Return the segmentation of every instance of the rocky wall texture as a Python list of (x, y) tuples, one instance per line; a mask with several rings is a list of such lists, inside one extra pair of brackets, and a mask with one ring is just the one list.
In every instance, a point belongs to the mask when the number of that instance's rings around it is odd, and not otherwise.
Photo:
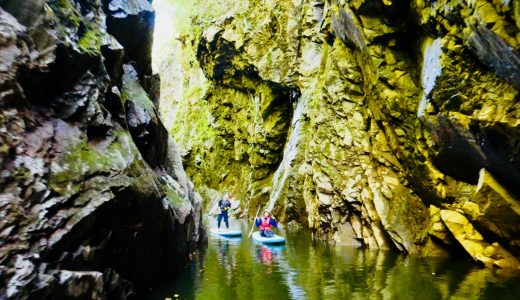
[(419, 255), (465, 255), (486, 266), (518, 269), (520, 228), (519, 109), (519, 69), (520, 5), (518, 1), (439, 1), (399, 0), (261, 1), (213, 1), (208, 7), (196, 7), (191, 30), (179, 36), (178, 47), (183, 53), (173, 64), (182, 69), (180, 89), (187, 91), (175, 98), (164, 95), (161, 103), (174, 106), (177, 112), (171, 131), (181, 149), (188, 173), (209, 199), (216, 191), (231, 190), (241, 199), (245, 215), (253, 215), (258, 205), (273, 209), (286, 222), (294, 221), (308, 225), (319, 237), (339, 243), (374, 249), (393, 249)]
[(183, 170), (180, 157), (157, 113), (159, 77), (151, 71), (151, 51), (154, 22), (154, 12), (150, 2), (145, 0), (39, 0), (21, 1), (0, 0), (0, 299), (74, 299), (129, 298), (173, 276), (186, 263), (188, 251), (205, 238), (201, 220), (201, 199)]

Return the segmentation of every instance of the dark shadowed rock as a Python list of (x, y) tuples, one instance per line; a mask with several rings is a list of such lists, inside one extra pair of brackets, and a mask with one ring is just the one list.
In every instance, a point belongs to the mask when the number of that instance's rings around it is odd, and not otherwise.
[(482, 25), (480, 25), (475, 27), (469, 36), (468, 41), (474, 54), (487, 66), (493, 70), (498, 75), (510, 83), (518, 89), (520, 89), (520, 53), (494, 32)]
[[(354, 16), (354, 14), (347, 5), (341, 5), (337, 4), (337, 11), (331, 13), (331, 23), (335, 34), (339, 38), (345, 43), (351, 47), (355, 48), (359, 50), (364, 48), (366, 43), (361, 29)], [(338, 3), (338, 0), (333, 2)]]
[(163, 165), (166, 160), (168, 133), (158, 116), (156, 107), (138, 81), (137, 73), (131, 65), (124, 65), (124, 74), (122, 80), (122, 99), (125, 105), (127, 124), (137, 145), (147, 162), (153, 167), (157, 167)]
[(151, 75), (152, 71), (151, 66), (151, 54), (155, 16), (151, 1), (141, 0), (132, 0), (128, 1), (118, 0), (109, 1), (105, 0), (108, 11), (107, 18), (107, 26), (108, 30), (121, 44), (125, 49), (125, 60), (128, 62), (135, 61), (141, 84), (145, 82), (145, 76)]
[(464, 128), (456, 119), (450, 119), (443, 115), (438, 115), (437, 124), (432, 129), (433, 139), (439, 147), (437, 153), (431, 158), (436, 167), (444, 173), (454, 177), (459, 180), (474, 184), (477, 183), (480, 169), (487, 165), (485, 154), (475, 142), (475, 138), (468, 128)]
[[(135, 50), (151, 48), (151, 39), (136, 39), (135, 35), (151, 36), (153, 28), (153, 13), (148, 2), (78, 0), (63, 1), (47, 0), (45, 14), (42, 1), (0, 1), (0, 298), (27, 299), (91, 299), (132, 297), (173, 276), (185, 264), (188, 252), (205, 238), (200, 216), (200, 198), (187, 177), (167, 158), (175, 154), (155, 107), (137, 78), (152, 78), (149, 53)], [(105, 22), (106, 12), (126, 25), (111, 33)], [(148, 88), (156, 98), (156, 78), (148, 80)], [(123, 62), (133, 60), (140, 69), (127, 68), (123, 73)], [(176, 182), (168, 173), (175, 174)], [(128, 32), (126, 39), (120, 35)]]

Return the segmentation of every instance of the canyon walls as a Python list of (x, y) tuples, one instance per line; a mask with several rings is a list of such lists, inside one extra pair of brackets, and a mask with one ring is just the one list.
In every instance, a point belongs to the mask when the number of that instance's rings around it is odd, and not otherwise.
[(155, 14), (150, 2), (145, 0), (38, 0), (22, 1), (0, 0), (0, 298), (34, 299), (71, 297), (79, 299), (124, 298), (134, 296), (175, 275), (175, 270), (184, 266), (190, 250), (205, 239), (201, 218), (201, 199), (183, 170), (181, 159), (158, 114), (159, 76), (152, 73), (151, 54)]
[[(162, 62), (163, 90), (175, 91), (161, 95), (162, 112), (170, 121), (167, 126), (179, 147), (187, 172), (208, 203), (228, 189), (241, 201), (241, 215), (252, 216), (259, 205), (270, 209), (285, 222), (308, 225), (318, 237), (338, 243), (373, 249), (393, 249), (417, 255), (464, 255), (486, 266), (518, 269), (520, 228), (519, 110), (519, 77), (520, 7), (517, 1), (414, 1), (396, 0), (250, 1), (213, 1), (185, 6), (174, 0), (188, 17), (169, 45), (172, 57)], [(177, 79), (174, 85), (164, 81), (165, 76)]]

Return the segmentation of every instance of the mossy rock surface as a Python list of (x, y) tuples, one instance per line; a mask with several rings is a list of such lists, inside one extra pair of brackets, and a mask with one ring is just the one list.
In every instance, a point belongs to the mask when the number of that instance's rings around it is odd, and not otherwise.
[[(400, 1), (281, 1), (273, 2), (243, 1), (225, 1), (208, 5), (215, 9), (207, 11), (204, 4), (188, 6), (193, 18), (188, 29), (178, 29), (179, 43), (173, 43), (177, 56), (163, 65), (178, 81), (176, 88), (186, 92), (162, 97), (161, 105), (175, 110), (170, 131), (182, 150), (184, 163), (196, 186), (208, 191), (205, 201), (229, 189), (240, 199), (244, 214), (252, 214), (258, 205), (270, 208), (285, 221), (296, 220), (311, 228), (323, 239), (375, 249), (393, 249), (421, 255), (445, 254), (456, 250), (452, 240), (432, 241), (443, 235), (432, 229), (442, 227), (430, 212), (431, 207), (454, 209), (471, 200), (483, 167), (517, 200), (520, 196), (520, 165), (516, 164), (519, 153), (511, 146), (518, 142), (518, 88), (516, 78), (519, 28), (516, 4), (500, 4), (483, 1), (404, 2)], [(517, 249), (511, 239), (502, 246), (508, 250)], [(495, 232), (485, 236), (491, 240), (500, 236)], [(221, 15), (213, 12), (230, 9)]]
[[(70, 298), (93, 299), (139, 297), (185, 266), (187, 256), (205, 237), (201, 216), (201, 199), (180, 164), (168, 158), (179, 156), (170, 140), (154, 105), (158, 76), (152, 73), (150, 50), (152, 46), (154, 14), (150, 1), (48, 0), (1, 0), (0, 5), (0, 58), (0, 209), (2, 216), (0, 223), (0, 299), (61, 299)], [(137, 129), (129, 126), (128, 106), (122, 106), (131, 102), (141, 118)], [(164, 177), (175, 190), (163, 187)]]

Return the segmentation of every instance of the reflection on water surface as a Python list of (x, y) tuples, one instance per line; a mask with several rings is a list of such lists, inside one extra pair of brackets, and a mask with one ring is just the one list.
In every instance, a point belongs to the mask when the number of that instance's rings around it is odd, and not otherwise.
[(257, 244), (246, 238), (250, 224), (234, 221), (232, 227), (241, 229), (244, 234), (243, 238), (233, 239), (210, 236), (207, 249), (195, 257), (193, 261), (174, 283), (154, 293), (154, 299), (174, 298), (175, 293), (179, 295), (178, 299), (260, 299), (264, 300), (295, 299), (494, 299), (520, 299), (520, 278), (498, 276), (493, 270), (481, 269), (470, 262), (457, 259), (423, 258), (402, 255), (386, 251), (370, 251), (338, 246), (333, 246), (312, 240), (308, 230), (281, 229), (279, 233), (287, 238), (287, 244), (283, 246), (266, 246)]

